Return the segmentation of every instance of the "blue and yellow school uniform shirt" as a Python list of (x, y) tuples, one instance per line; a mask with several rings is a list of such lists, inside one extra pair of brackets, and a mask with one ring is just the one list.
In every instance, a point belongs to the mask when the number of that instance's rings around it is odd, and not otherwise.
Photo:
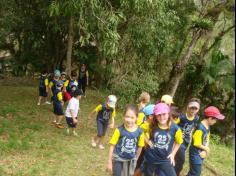
[(66, 87), (67, 88), (69, 84), (69, 80), (66, 79), (62, 80), (61, 78), (61, 80), (63, 83), (63, 87)]
[(159, 127), (152, 132), (150, 140), (151, 140), (154, 146), (153, 148), (148, 147), (145, 151), (145, 155), (144, 155), (146, 163), (147, 162), (153, 164), (160, 164), (166, 162), (170, 162), (170, 161), (167, 157), (169, 156), (172, 151), (174, 143), (175, 141), (177, 144), (181, 144), (183, 143), (182, 132), (178, 126), (174, 123), (171, 123), (169, 128), (163, 129)]
[(50, 80), (49, 87), (51, 90), (53, 94), (53, 96), (56, 92), (56, 86), (59, 82), (61, 80), (57, 80), (53, 79), (51, 82)]
[(115, 131), (110, 141), (110, 144), (115, 145), (115, 148), (113, 153), (123, 159), (127, 160), (134, 159), (136, 156), (136, 154), (138, 147), (144, 147), (144, 134), (142, 129), (138, 127), (135, 131), (130, 131), (127, 129), (126, 129), (124, 125), (121, 126), (115, 129)]
[(204, 124), (200, 123), (197, 127), (195, 131), (194, 132), (191, 145), (190, 148), (189, 155), (190, 159), (190, 163), (193, 164), (202, 164), (202, 163), (204, 159), (200, 157), (199, 153), (203, 151), (203, 150), (197, 147), (202, 145), (206, 146), (208, 145), (210, 137), (210, 129), (205, 127)]
[(63, 100), (63, 96), (62, 91), (57, 89), (56, 91), (55, 89), (55, 94), (53, 100), (54, 103), (57, 104), (62, 102)]
[(101, 103), (103, 104), (99, 104), (95, 109), (95, 110), (97, 113), (97, 120), (102, 121), (100, 122), (108, 123), (110, 118), (112, 117), (113, 119), (116, 115), (116, 110), (112, 108), (108, 108), (106, 107), (106, 103)]
[(179, 117), (180, 118), (177, 118), (175, 122), (176, 122), (176, 123), (181, 129), (184, 135), (184, 142), (187, 147), (190, 142), (191, 137), (191, 133), (194, 128), (194, 126), (195, 128), (198, 122), (199, 118), (198, 114), (193, 117), (192, 118), (187, 116), (187, 114), (181, 113)]
[(49, 84), (48, 78), (45, 76), (41, 75), (40, 77), (39, 84), (39, 88), (43, 89), (47, 89), (46, 88)]
[(143, 124), (145, 120), (145, 115), (141, 110), (138, 114), (138, 116), (136, 124), (139, 126)]

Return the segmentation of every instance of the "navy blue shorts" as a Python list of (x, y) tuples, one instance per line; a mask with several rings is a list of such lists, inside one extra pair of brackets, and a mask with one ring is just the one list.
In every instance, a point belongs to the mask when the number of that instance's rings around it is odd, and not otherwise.
[(188, 176), (200, 176), (201, 174), (202, 169), (202, 165), (200, 164), (190, 164), (190, 169), (187, 175)]
[(53, 111), (55, 115), (64, 115), (63, 109), (61, 103), (53, 103)]
[(40, 87), (39, 88), (39, 96), (43, 97), (47, 97), (48, 93), (46, 92), (46, 88)]
[[(68, 125), (69, 128), (76, 128), (77, 124), (72, 121), (74, 120), (70, 117), (66, 117), (66, 121)], [(77, 117), (76, 118), (77, 120)]]
[(108, 125), (108, 123), (107, 122), (103, 122), (97, 119), (97, 128), (98, 132), (97, 136), (100, 137), (105, 136)]

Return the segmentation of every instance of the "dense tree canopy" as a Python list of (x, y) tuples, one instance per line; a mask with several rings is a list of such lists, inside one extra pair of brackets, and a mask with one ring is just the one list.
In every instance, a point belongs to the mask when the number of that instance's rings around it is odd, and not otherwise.
[[(33, 0), (1, 0), (0, 5), (0, 51), (10, 51), (12, 58), (14, 75), (24, 75), (26, 71), (37, 72), (45, 68), (51, 71), (56, 68), (65, 69), (70, 73), (81, 61), (88, 63), (91, 74), (96, 86), (107, 87), (119, 96), (121, 102), (125, 103), (127, 99), (135, 100), (142, 90), (149, 91), (155, 98), (164, 93), (173, 94), (179, 107), (183, 107), (188, 99), (194, 96), (198, 97), (202, 100), (203, 106), (211, 104), (218, 106), (223, 110), (227, 117), (227, 122), (234, 125), (234, 74), (235, 70), (234, 65), (234, 32), (235, 28), (234, 17), (235, 3), (231, 0), (203, 0), (199, 1), (189, 0), (73, 0), (66, 1), (57, 0)], [(224, 124), (220, 129), (226, 133), (231, 133), (235, 126), (226, 129)]]

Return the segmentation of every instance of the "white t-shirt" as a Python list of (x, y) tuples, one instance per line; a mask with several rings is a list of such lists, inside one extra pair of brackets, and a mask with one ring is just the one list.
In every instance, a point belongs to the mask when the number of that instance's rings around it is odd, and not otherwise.
[(71, 110), (73, 110), (73, 114), (74, 112), (73, 116), (76, 117), (77, 117), (79, 109), (80, 109), (79, 106), (79, 100), (73, 97), (72, 97), (69, 102), (67, 106), (66, 111), (65, 113), (66, 117), (72, 117), (70, 111)]

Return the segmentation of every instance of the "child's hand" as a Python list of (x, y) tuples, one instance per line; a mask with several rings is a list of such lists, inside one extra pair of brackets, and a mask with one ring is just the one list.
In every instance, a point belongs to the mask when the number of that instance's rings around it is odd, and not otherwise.
[(64, 101), (62, 101), (61, 103), (62, 107), (64, 105)]
[(112, 173), (112, 162), (109, 162), (107, 165), (107, 169), (106, 170), (110, 173)]
[(150, 148), (154, 148), (154, 146), (151, 140), (150, 140), (146, 143), (148, 144)]
[(172, 153), (166, 158), (170, 159), (171, 165), (175, 166), (175, 157)]
[(78, 120), (77, 119), (73, 119), (73, 123), (77, 124)]
[(205, 151), (200, 152), (199, 154), (202, 159), (206, 158), (207, 154), (207, 152)]
[(207, 153), (207, 155), (210, 151), (210, 148), (207, 146), (206, 145), (205, 150)]
[(114, 127), (114, 123), (111, 123), (109, 126), (109, 128), (113, 129)]

